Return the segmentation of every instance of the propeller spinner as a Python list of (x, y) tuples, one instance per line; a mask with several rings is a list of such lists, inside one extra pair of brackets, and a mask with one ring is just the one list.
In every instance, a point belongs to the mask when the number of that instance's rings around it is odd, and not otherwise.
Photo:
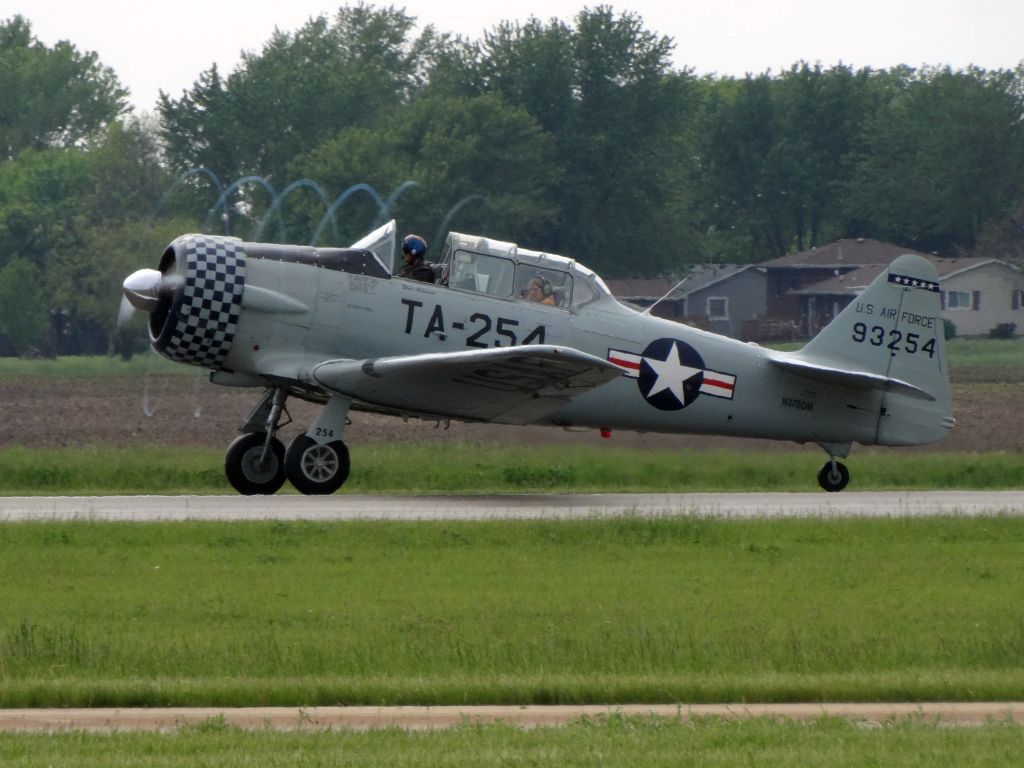
[(122, 284), (123, 295), (118, 315), (118, 325), (123, 326), (132, 319), (136, 310), (140, 310), (151, 313), (157, 308), (162, 297), (174, 291), (184, 283), (183, 277), (176, 274), (164, 274), (154, 269), (145, 268), (138, 270), (127, 277)]

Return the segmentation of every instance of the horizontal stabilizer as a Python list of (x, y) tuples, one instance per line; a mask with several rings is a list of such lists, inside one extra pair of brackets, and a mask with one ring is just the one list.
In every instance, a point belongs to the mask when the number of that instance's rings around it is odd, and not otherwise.
[(360, 360), (327, 361), (314, 367), (311, 374), (313, 380), (327, 389), (380, 407), (427, 415), (441, 414), (458, 419), (492, 421), (508, 424), (530, 424), (555, 411), (577, 396), (621, 376), (622, 369), (607, 361), (572, 348), (549, 345), (527, 345), (514, 347)]
[(832, 384), (856, 387), (871, 387), (880, 388), (926, 401), (936, 401), (936, 396), (905, 381), (870, 372), (841, 369), (790, 357), (788, 358), (773, 358), (772, 362), (776, 365), (813, 379)]

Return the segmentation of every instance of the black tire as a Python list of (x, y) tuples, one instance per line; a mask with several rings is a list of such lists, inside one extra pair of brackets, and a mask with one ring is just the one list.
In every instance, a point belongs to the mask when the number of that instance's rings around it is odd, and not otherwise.
[(235, 439), (228, 448), (225, 457), (225, 473), (229, 482), (235, 490), (244, 495), (270, 495), (276, 493), (286, 481), (284, 445), (275, 437), (271, 443), (271, 449), (264, 467), (257, 466), (268, 435), (262, 431), (242, 435)]
[(818, 474), (818, 480), (819, 484), (825, 491), (832, 492), (842, 491), (847, 485), (849, 481), (849, 472), (846, 466), (840, 462), (835, 462), (835, 471), (833, 471), (833, 466), (831, 461), (824, 464)]
[(350, 466), (349, 452), (344, 442), (337, 440), (322, 445), (306, 435), (299, 435), (290, 444), (285, 455), (285, 470), (288, 478), (296, 489), (305, 495), (322, 495), (334, 493), (342, 486), (349, 476)]

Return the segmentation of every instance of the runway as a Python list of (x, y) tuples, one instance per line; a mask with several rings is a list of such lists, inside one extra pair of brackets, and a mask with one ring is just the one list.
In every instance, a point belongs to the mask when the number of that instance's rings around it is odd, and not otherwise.
[(947, 491), (764, 493), (605, 494), (558, 494), (415, 496), (338, 494), (312, 497), (293, 495), (259, 496), (106, 496), (0, 497), (0, 521), (57, 520), (135, 521), (214, 520), (434, 520), (557, 519), (626, 516), (696, 516), (734, 518), (819, 517), (894, 517), (1012, 515), (1024, 515), (1024, 491)]
[(468, 724), (503, 722), (523, 728), (559, 726), (585, 717), (596, 718), (619, 715), (676, 719), (687, 721), (712, 717), (730, 720), (760, 718), (812, 721), (824, 718), (841, 718), (870, 725), (910, 720), (954, 726), (980, 725), (990, 721), (1024, 724), (1024, 702), (941, 702), (937, 703), (812, 703), (780, 704), (632, 705), (463, 706), (329, 707), (158, 708), (32, 709), (0, 710), (0, 731), (167, 731), (215, 720), (234, 727), (253, 730), (345, 729), (360, 730), (399, 728), (410, 730), (434, 730)]

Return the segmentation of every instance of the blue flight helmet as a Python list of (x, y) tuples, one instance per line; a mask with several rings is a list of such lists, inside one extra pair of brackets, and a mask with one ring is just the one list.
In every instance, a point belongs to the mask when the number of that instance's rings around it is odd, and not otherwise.
[(427, 244), (424, 238), (418, 235), (410, 234), (405, 237), (402, 242), (402, 247), (403, 253), (411, 254), (415, 258), (421, 258), (425, 256), (427, 249)]

